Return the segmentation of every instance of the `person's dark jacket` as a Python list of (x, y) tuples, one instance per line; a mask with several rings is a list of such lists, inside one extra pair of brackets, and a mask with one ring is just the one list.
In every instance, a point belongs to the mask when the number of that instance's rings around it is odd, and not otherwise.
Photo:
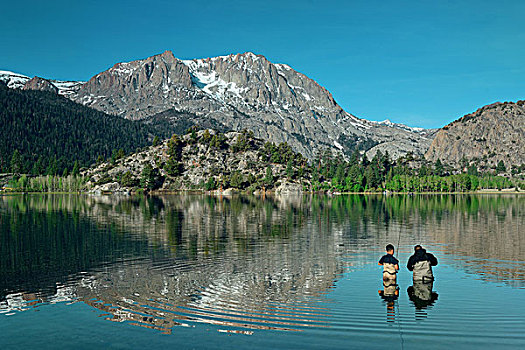
[(407, 267), (409, 271), (413, 271), (416, 263), (422, 261), (428, 261), (430, 264), (430, 266), (435, 266), (439, 263), (437, 259), (433, 254), (426, 252), (426, 250), (422, 248), (421, 248), (417, 250), (416, 250), (414, 254), (409, 258), (407, 265)]
[(380, 260), (379, 259), (379, 264), (384, 265), (382, 264), (389, 263), (395, 265), (399, 264), (399, 260), (394, 257), (394, 256), (390, 254), (385, 254), (387, 255), (382, 256)]
[(427, 253), (425, 249), (421, 248), (416, 250), (414, 254), (409, 258), (407, 265), (408, 270), (413, 272), (413, 281), (430, 281), (434, 280), (434, 278), (432, 270), (432, 266), (436, 266), (438, 264), (437, 260), (433, 254)]

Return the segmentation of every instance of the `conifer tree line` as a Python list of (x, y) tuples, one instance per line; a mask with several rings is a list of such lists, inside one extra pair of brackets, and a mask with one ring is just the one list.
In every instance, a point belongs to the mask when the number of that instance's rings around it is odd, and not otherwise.
[[(243, 174), (235, 170), (228, 174), (215, 174), (198, 187), (204, 190), (215, 190), (219, 188), (231, 188), (250, 191), (256, 189), (273, 190), (283, 180), (301, 183), (306, 191), (318, 192), (322, 191), (337, 192), (373, 192), (380, 191), (403, 192), (465, 192), (483, 189), (500, 189), (518, 187), (525, 190), (524, 177), (511, 179), (497, 175), (506, 169), (496, 168), (495, 172), (481, 174), (469, 167), (464, 173), (459, 173), (439, 160), (431, 164), (422, 159), (418, 159), (410, 153), (394, 161), (390, 157), (388, 153), (377, 152), (372, 159), (356, 150), (347, 160), (341, 154), (335, 155), (329, 148), (319, 152), (313, 160), (309, 161), (300, 154), (296, 152), (285, 142), (278, 144), (266, 141), (262, 146), (257, 146), (252, 132), (243, 130), (234, 144), (227, 145), (225, 135), (218, 132), (212, 136), (206, 129), (201, 137), (197, 137), (196, 128), (192, 128), (187, 131), (192, 135), (187, 141), (175, 134), (168, 142), (168, 161), (162, 167), (169, 177), (178, 177), (184, 174), (184, 164), (182, 160), (182, 150), (187, 144), (199, 143), (207, 145), (211, 150), (237, 152), (252, 150), (257, 151), (266, 169), (265, 175)], [(163, 181), (157, 169), (148, 164), (141, 173), (140, 188), (155, 190), (162, 186)], [(285, 174), (274, 174), (273, 169), (276, 164), (286, 165)], [(132, 182), (120, 183), (125, 186)], [(138, 180), (133, 183), (138, 186)]]
[(41, 91), (28, 91), (8, 88), (5, 83), (0, 82), (0, 173), (23, 173), (37, 175), (67, 176), (72, 173), (77, 173), (81, 167), (89, 166), (99, 161), (115, 157), (117, 152), (129, 153), (150, 143), (151, 128), (144, 124), (109, 115), (76, 103), (54, 93)]
[(43, 193), (50, 192), (55, 193), (59, 192), (70, 193), (80, 192), (84, 191), (87, 179), (85, 177), (74, 175), (60, 176), (46, 175), (29, 177), (25, 174), (12, 178), (6, 186), (10, 189), (19, 192), (39, 192)]
[[(523, 176), (512, 179), (498, 175), (504, 172), (505, 168), (500, 168), (491, 173), (480, 173), (472, 167), (468, 168), (466, 172), (459, 173), (439, 160), (434, 163), (429, 163), (422, 159), (417, 159), (411, 153), (392, 161), (388, 153), (377, 152), (371, 160), (364, 154), (355, 151), (348, 161), (339, 156), (335, 156), (327, 149), (315, 158), (310, 168), (312, 179), (312, 191), (363, 192), (372, 191), (413, 192), (464, 192), (482, 189), (500, 189), (518, 187), (525, 190), (525, 184)], [(518, 168), (525, 170), (525, 165)]]

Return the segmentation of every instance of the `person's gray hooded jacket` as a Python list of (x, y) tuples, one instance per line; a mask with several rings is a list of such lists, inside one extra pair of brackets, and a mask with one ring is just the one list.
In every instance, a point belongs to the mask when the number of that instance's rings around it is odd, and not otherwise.
[(437, 266), (438, 262), (435, 256), (431, 253), (427, 253), (425, 249), (421, 248), (416, 250), (414, 254), (409, 258), (407, 265), (408, 270), (413, 272), (413, 280), (418, 281), (420, 280), (425, 282), (427, 281), (431, 281), (434, 279), (432, 271), (432, 266)]

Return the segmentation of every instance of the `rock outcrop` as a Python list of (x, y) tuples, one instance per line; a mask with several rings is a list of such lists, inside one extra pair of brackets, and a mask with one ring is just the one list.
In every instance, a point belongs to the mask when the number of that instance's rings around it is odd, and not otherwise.
[(437, 134), (425, 156), (428, 160), (435, 161), (440, 160), (456, 167), (465, 165), (465, 161), (476, 164), (481, 169), (487, 169), (495, 166), (499, 161), (503, 161), (507, 169), (512, 165), (518, 165), (525, 164), (525, 100), (514, 103), (507, 102), (503, 103), (496, 103), (482, 107), (475, 112), (464, 116), (441, 129)]
[(58, 93), (58, 88), (52, 84), (49, 80), (36, 76), (35, 77), (27, 81), (24, 85), (22, 89), (25, 90), (35, 90), (46, 91), (56, 93)]
[[(231, 193), (231, 188), (254, 191), (259, 190), (269, 190), (284, 193), (302, 193), (303, 186), (310, 186), (310, 175), (289, 177), (287, 173), (287, 164), (271, 163), (265, 160), (263, 155), (264, 141), (253, 137), (248, 133), (230, 132), (218, 135), (214, 130), (202, 130), (195, 133), (194, 138), (189, 134), (184, 135), (178, 140), (180, 147), (176, 172), (170, 171), (170, 156), (169, 139), (156, 146), (152, 146), (112, 163), (103, 163), (81, 174), (89, 178), (87, 186), (94, 193), (129, 193), (141, 184), (145, 167), (149, 165), (154, 173), (153, 179), (156, 183), (155, 190), (165, 191), (206, 190)], [(294, 173), (298, 175), (300, 167), (306, 166), (306, 159), (297, 154), (293, 157), (296, 161), (292, 168)], [(216, 137), (222, 145), (213, 145), (205, 138), (206, 132), (212, 140)], [(246, 140), (242, 149), (235, 149), (240, 137)], [(267, 179), (271, 169), (271, 182)]]

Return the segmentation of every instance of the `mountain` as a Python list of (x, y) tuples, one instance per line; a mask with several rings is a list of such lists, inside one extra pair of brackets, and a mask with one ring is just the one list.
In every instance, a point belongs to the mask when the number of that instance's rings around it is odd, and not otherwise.
[[(10, 88), (19, 89), (23, 88), (27, 83), (31, 84), (25, 89), (40, 90), (45, 86), (44, 90), (51, 91), (55, 86), (58, 94), (66, 96), (70, 95), (78, 90), (84, 83), (80, 81), (67, 81), (51, 80), (38, 77), (31, 78), (27, 76), (9, 71), (0, 71), (0, 82), (4, 82)], [(47, 84), (51, 84), (51, 86)]]
[(46, 91), (54, 93), (58, 93), (59, 89), (55, 86), (49, 81), (45, 79), (39, 77), (35, 77), (29, 80), (23, 85), (22, 89), (25, 90), (35, 90)]
[[(54, 173), (62, 173), (64, 168), (71, 169), (75, 160), (85, 167), (94, 163), (99, 155), (109, 157), (114, 149), (122, 149), (127, 153), (149, 144), (153, 133), (158, 134), (150, 126), (117, 117), (83, 106), (53, 92), (16, 89), (8, 88), (5, 83), (0, 83), (0, 173), (10, 171), (13, 155), (16, 151), (20, 158), (15, 162), (19, 172), (45, 173), (49, 168)], [(35, 84), (49, 87), (44, 79), (33, 79), (31, 83), (25, 82), (26, 89)]]
[(481, 171), (495, 166), (498, 162), (502, 161), (508, 170), (511, 165), (518, 165), (525, 164), (525, 101), (519, 101), (515, 103), (510, 102), (490, 104), (447, 125), (437, 132), (436, 136), (425, 156), (432, 161), (440, 160), (455, 166), (465, 166), (463, 159), (476, 164)]
[(327, 147), (350, 154), (357, 148), (372, 156), (379, 150), (389, 152), (392, 157), (396, 158), (408, 152), (423, 154), (431, 144), (432, 134), (425, 131), (367, 121), (344, 111), (328, 91), (313, 80), (284, 64), (274, 64), (264, 57), (250, 52), (204, 59), (182, 60), (175, 57), (170, 50), (142, 60), (116, 64), (109, 69), (96, 75), (68, 95), (72, 100), (107, 113), (134, 120), (160, 119), (169, 122), (181, 123), (181, 115), (185, 116), (183, 121), (188, 124), (208, 123), (220, 126), (226, 130), (252, 129), (257, 137), (278, 143), (287, 142), (297, 151), (311, 158), (320, 150)]
[(371, 122), (381, 125), (393, 128), (403, 129), (404, 130), (416, 133), (419, 133), (423, 135), (426, 135), (433, 138), (438, 130), (439, 129), (427, 129), (419, 127), (412, 127), (399, 123), (395, 123), (389, 120), (389, 119), (385, 119), (387, 120), (377, 122), (373, 121)]

